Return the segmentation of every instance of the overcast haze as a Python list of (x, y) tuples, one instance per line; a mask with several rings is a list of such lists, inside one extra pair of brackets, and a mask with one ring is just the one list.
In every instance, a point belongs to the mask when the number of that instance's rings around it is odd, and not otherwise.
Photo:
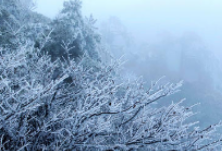
[[(163, 32), (168, 32), (172, 34), (180, 36), (185, 32), (194, 32), (201, 36), (206, 44), (206, 46), (211, 48), (213, 53), (214, 52), (220, 53), (222, 36), (222, 8), (222, 1), (218, 0), (151, 0), (83, 0), (83, 14), (87, 16), (92, 13), (96, 19), (100, 22), (107, 19), (111, 16), (117, 16), (126, 26), (130, 32), (134, 34), (136, 40), (140, 39), (144, 41), (144, 38), (151, 40), (159, 34)], [(38, 11), (52, 18), (57, 14), (62, 7), (63, 0), (38, 0), (37, 11)]]

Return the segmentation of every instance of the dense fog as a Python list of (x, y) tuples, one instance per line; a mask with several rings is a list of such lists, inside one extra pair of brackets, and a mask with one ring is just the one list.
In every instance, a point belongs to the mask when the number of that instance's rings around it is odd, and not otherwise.
[(222, 2), (214, 0), (210, 1), (200, 0), (129, 0), (55, 0), (0, 0), (0, 139), (0, 151), (7, 151), (15, 150), (24, 151), (61, 150), (96, 151), (118, 151), (122, 150), (131, 151), (143, 151), (149, 150), (156, 151), (172, 150), (170, 151), (222, 150), (222, 124), (221, 120), (222, 110), (221, 102), (222, 94), (221, 77), (222, 73), (221, 48), (221, 13)]
[[(128, 78), (137, 78), (142, 76), (148, 85), (150, 81), (157, 80), (164, 76), (164, 81), (177, 82), (183, 79), (184, 83), (181, 92), (162, 101), (168, 105), (173, 101), (177, 101), (182, 98), (187, 98), (185, 104), (190, 105), (200, 103), (195, 109), (199, 113), (195, 117), (201, 121), (203, 125), (216, 122), (221, 119), (222, 109), (221, 79), (222, 71), (220, 58), (222, 55), (221, 51), (222, 45), (221, 41), (222, 37), (222, 22), (220, 19), (222, 16), (222, 2), (218, 0), (213, 0), (209, 1), (205, 0), (167, 0), (139, 0), (135, 1), (123, 0), (83, 0), (82, 10), (83, 16), (89, 16), (92, 14), (97, 21), (96, 25), (102, 37), (103, 44), (109, 55), (116, 59), (120, 58), (125, 62), (123, 66), (123, 73)], [(63, 1), (43, 0), (38, 0), (36, 10), (53, 19), (62, 7)], [(110, 60), (106, 60), (108, 64)]]

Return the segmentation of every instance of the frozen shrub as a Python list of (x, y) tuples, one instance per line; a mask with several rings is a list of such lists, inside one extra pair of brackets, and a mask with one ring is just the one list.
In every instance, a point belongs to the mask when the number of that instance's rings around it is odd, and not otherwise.
[[(220, 124), (211, 126), (203, 130), (193, 126), (197, 123), (190, 123), (186, 122), (187, 118), (193, 115), (191, 108), (180, 106), (181, 102), (173, 103), (169, 106), (158, 108), (152, 107), (152, 103), (163, 97), (173, 94), (182, 84), (168, 84), (161, 86), (153, 82), (148, 90), (143, 87), (143, 83), (138, 81), (123, 81), (120, 76), (115, 75), (117, 66), (115, 64), (98, 68), (86, 68), (82, 66), (82, 62), (77, 63), (71, 59), (64, 63), (59, 60), (52, 62), (49, 56), (43, 56), (39, 57), (37, 52), (27, 46), (20, 46), (18, 50), (12, 53), (8, 53), (1, 50), (0, 61), (0, 113), (0, 126), (1, 150), (119, 150), (202, 150), (211, 148), (218, 149), (220, 141), (213, 132)], [(55, 76), (55, 72), (59, 69), (59, 74)], [(65, 82), (69, 78), (72, 82)]]

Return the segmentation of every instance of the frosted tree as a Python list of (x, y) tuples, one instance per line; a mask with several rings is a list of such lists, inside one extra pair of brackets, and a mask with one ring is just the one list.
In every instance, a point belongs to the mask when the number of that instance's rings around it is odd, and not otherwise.
[[(66, 62), (61, 62), (59, 59), (52, 63), (49, 56), (39, 56), (33, 49), (26, 46), (21, 46), (18, 51), (11, 53), (7, 53), (1, 50), (0, 70), (1, 74), (0, 81), (0, 108), (1, 116), (0, 124), (1, 150), (197, 150), (218, 149), (220, 144), (220, 138), (217, 139), (215, 131), (220, 124), (212, 125), (205, 129), (201, 130), (193, 125), (197, 124), (185, 122), (187, 118), (193, 115), (192, 111), (192, 107), (184, 107), (180, 105), (183, 102), (173, 103), (169, 106), (156, 108), (151, 105), (161, 98), (173, 94), (181, 85), (181, 83), (175, 84), (158, 85), (158, 81), (151, 84), (150, 89), (144, 89), (143, 82), (137, 81), (124, 81), (119, 77), (114, 75), (117, 64), (98, 68), (100, 70), (93, 68), (85, 68), (71, 59)], [(72, 82), (66, 82), (71, 77)], [(57, 69), (61, 71), (58, 75)]]
[[(35, 44), (30, 37), (24, 37), (26, 43), (18, 43), (17, 48), (0, 46), (0, 150), (5, 151), (20, 150), (18, 151), (55, 150), (103, 150), (101, 151), (110, 150), (221, 150), (221, 139), (215, 130), (222, 125), (220, 124), (211, 125), (204, 129), (198, 128), (197, 122), (189, 123), (186, 119), (193, 115), (192, 107), (182, 107), (183, 100), (168, 106), (156, 107), (152, 104), (159, 100), (173, 94), (178, 91), (183, 82), (173, 84), (169, 83), (162, 85), (158, 82), (152, 82), (149, 88), (144, 88), (144, 82), (140, 80), (131, 81), (127, 81), (118, 74), (119, 64), (118, 60), (107, 66), (100, 65), (94, 66), (87, 66), (86, 61), (92, 59), (89, 54), (84, 56), (77, 61), (72, 58), (72, 47), (64, 38), (61, 48), (66, 58), (61, 61), (60, 56), (52, 60), (50, 56), (41, 52), (44, 46), (53, 41), (53, 34), (52, 31), (41, 39), (43, 46), (38, 47), (34, 47)], [(67, 8), (77, 6), (77, 1), (70, 1), (64, 4)], [(81, 44), (83, 48), (92, 43)], [(89, 18), (87, 22), (93, 22), (93, 18)], [(91, 25), (89, 28), (93, 34), (93, 29)], [(18, 34), (24, 34), (22, 29)], [(43, 35), (45, 30), (41, 30)], [(90, 45), (86, 47), (92, 49)], [(18, 35), (14, 38), (20, 38)]]
[(48, 32), (49, 34), (50, 29), (48, 24), (50, 20), (47, 18), (30, 10), (31, 6), (33, 6), (33, 1), (26, 2), (26, 0), (2, 0), (4, 1), (0, 1), (0, 20), (1, 24), (0, 29), (0, 41), (1, 41), (0, 45), (5, 48), (14, 49), (15, 49), (19, 46), (25, 44), (28, 40), (30, 44), (31, 43), (35, 43), (38, 39), (41, 43), (41, 40), (45, 39), (44, 34), (47, 35)]
[(94, 26), (95, 22), (95, 20), (91, 17), (84, 19), (83, 18), (80, 10), (81, 8), (81, 1), (77, 0), (71, 0), (73, 1), (68, 1), (64, 2), (64, 7), (60, 13), (55, 20), (52, 21), (53, 32), (52, 32), (51, 36), (52, 40), (43, 50), (47, 52), (52, 56), (52, 60), (56, 60), (55, 59), (62, 56), (62, 60), (63, 58), (67, 58), (65, 50), (61, 46), (64, 42), (70, 49), (70, 54), (69, 54), (71, 58), (78, 58), (84, 55), (85, 54), (91, 58), (92, 60), (99, 61), (100, 59), (98, 51), (99, 47), (100, 40), (100, 36), (96, 31)]

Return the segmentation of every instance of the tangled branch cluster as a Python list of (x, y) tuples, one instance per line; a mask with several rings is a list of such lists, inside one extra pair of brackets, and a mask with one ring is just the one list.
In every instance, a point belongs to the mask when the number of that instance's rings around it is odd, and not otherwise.
[(158, 108), (152, 107), (152, 103), (159, 99), (175, 92), (181, 84), (167, 84), (163, 86), (158, 85), (158, 82), (152, 84), (147, 91), (141, 82), (137, 81), (121, 81), (119, 76), (115, 76), (115, 71), (116, 65), (106, 67), (94, 68), (87, 68), (82, 65), (84, 61), (77, 63), (73, 60), (62, 62), (58, 60), (51, 62), (50, 57), (45, 55), (39, 56), (37, 52), (27, 47), (23, 46), (17, 51), (8, 53), (1, 49), (0, 62), (0, 124), (1, 150), (140, 150), (200, 150), (212, 147), (217, 148), (221, 140), (211, 140), (215, 137), (214, 131), (219, 125), (213, 125), (203, 130), (197, 128), (193, 128), (194, 123), (185, 122), (187, 118), (193, 115), (191, 108), (186, 108), (180, 105), (181, 103), (172, 103), (170, 106)]

